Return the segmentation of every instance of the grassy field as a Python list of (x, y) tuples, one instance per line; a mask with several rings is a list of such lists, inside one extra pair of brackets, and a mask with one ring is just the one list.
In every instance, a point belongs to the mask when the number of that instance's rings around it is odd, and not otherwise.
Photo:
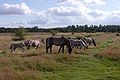
[[(114, 33), (76, 33), (73, 35), (70, 34), (72, 33), (58, 33), (57, 36), (63, 35), (67, 37), (90, 36), (89, 35), (95, 38), (96, 40), (97, 45), (95, 48), (93, 45), (89, 47), (89, 49), (85, 50), (87, 51), (74, 49), (71, 55), (67, 53), (66, 49), (65, 52), (66, 53), (57, 53), (59, 47), (54, 46), (53, 49), (53, 53), (45, 53), (45, 44), (42, 44), (38, 50), (35, 50), (33, 47), (30, 51), (28, 50), (27, 50), (23, 53), (22, 51), (18, 49), (15, 53), (11, 53), (9, 49), (9, 47), (12, 42), (13, 35), (9, 34), (0, 34), (0, 80), (120, 80), (120, 36), (116, 36), (116, 34)], [(46, 33), (30, 33), (26, 35), (26, 39), (47, 38), (45, 37), (51, 36), (50, 34)]]

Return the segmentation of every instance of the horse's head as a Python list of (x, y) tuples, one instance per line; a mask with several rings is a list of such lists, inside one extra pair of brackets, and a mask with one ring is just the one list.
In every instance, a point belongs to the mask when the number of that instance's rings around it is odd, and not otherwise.
[(67, 44), (66, 45), (68, 49), (68, 53), (71, 54), (72, 50), (71, 46), (70, 41), (69, 39), (66, 39)]
[(42, 40), (41, 38), (41, 42), (44, 44), (45, 43), (43, 38)]
[(92, 43), (93, 41), (94, 46), (96, 46), (96, 43), (94, 38), (92, 38)]

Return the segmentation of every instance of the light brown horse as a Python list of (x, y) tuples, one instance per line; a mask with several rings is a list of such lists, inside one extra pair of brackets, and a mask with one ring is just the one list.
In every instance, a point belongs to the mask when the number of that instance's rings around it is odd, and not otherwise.
[(93, 42), (94, 47), (95, 45), (96, 47), (96, 42), (94, 38), (88, 37), (77, 37), (77, 39), (79, 39), (83, 40), (86, 44), (90, 46)]
[(39, 40), (41, 39), (37, 39), (35, 40), (29, 40), (25, 41), (25, 45), (27, 46), (27, 49), (30, 49), (30, 47), (35, 47), (37, 50), (41, 42), (44, 44), (44, 40), (43, 39)]

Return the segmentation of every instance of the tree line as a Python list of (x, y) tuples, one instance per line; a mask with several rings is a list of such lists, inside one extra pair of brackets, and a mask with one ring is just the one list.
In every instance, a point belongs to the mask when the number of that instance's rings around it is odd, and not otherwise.
[[(89, 32), (87, 33), (91, 32), (89, 33), (93, 32), (91, 33), (98, 32), (110, 32), (114, 33), (115, 32), (119, 32), (120, 34), (120, 25), (68, 25), (70, 26), (59, 28), (52, 28), (50, 29), (38, 28), (38, 26), (35, 26), (31, 28), (23, 28), (28, 32), (49, 32), (53, 31), (64, 32), (74, 32), (72, 33), (77, 32)], [(0, 33), (11, 33), (15, 32), (18, 28), (10, 28), (0, 27)]]

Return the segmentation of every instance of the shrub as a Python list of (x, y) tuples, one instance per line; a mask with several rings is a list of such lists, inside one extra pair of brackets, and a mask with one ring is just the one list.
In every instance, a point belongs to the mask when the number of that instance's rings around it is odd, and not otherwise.
[(72, 34), (73, 35), (76, 33), (73, 31)]
[(26, 31), (23, 27), (21, 27), (17, 29), (14, 34), (15, 34), (15, 38), (12, 40), (16, 40), (14, 41), (19, 40), (24, 40), (24, 38)]
[(53, 36), (54, 36), (59, 32), (56, 30), (50, 30), (50, 32), (52, 35)]

